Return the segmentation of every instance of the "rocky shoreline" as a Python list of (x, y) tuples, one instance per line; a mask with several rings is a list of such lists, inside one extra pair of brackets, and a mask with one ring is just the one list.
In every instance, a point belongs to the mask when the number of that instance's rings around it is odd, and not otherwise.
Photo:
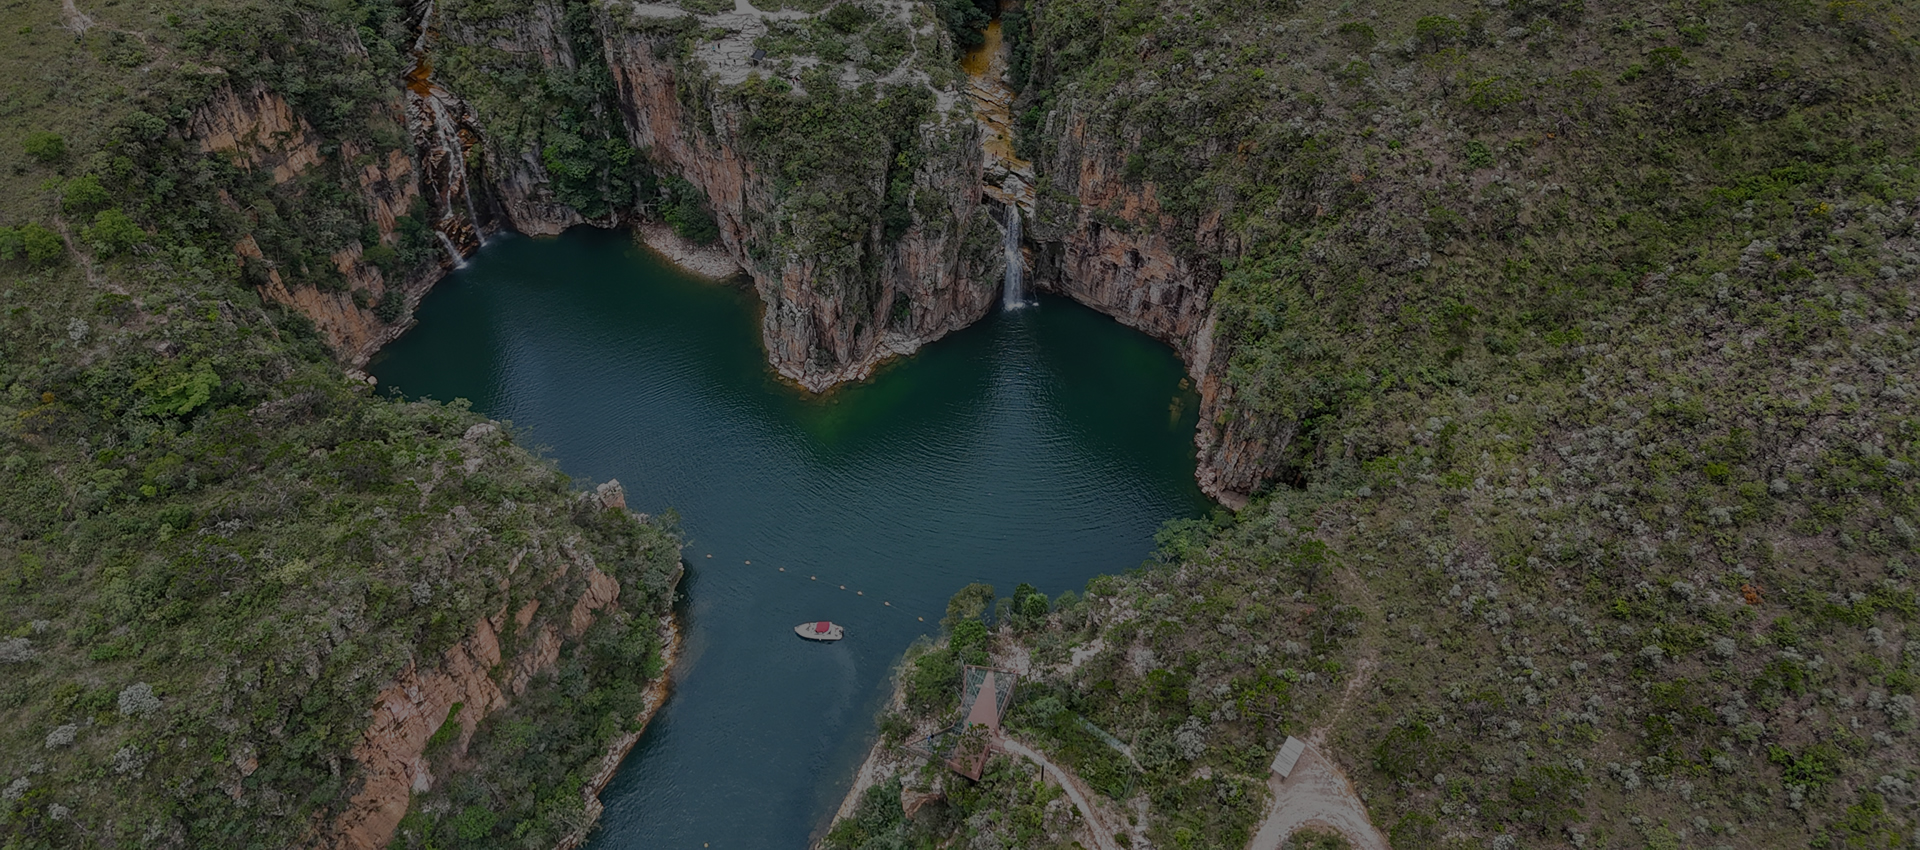
[(716, 280), (728, 279), (743, 273), (743, 269), (719, 242), (701, 245), (681, 236), (669, 225), (657, 222), (637, 222), (631, 226), (637, 242), (657, 256), (689, 274)]
[[(818, 848), (828, 833), (840, 822), (855, 816), (861, 799), (869, 788), (909, 771), (920, 762), (919, 758), (890, 745), (883, 739), (876, 739), (854, 775), (854, 780), (834, 815), (811, 843), (811, 847)], [(885, 709), (886, 712), (899, 712), (905, 709), (904, 677), (898, 668), (893, 678), (893, 690)]]
[(670, 613), (660, 619), (660, 633), (663, 639), (662, 654), (664, 664), (660, 673), (644, 690), (644, 707), (638, 718), (638, 728), (615, 739), (603, 757), (599, 767), (582, 790), (588, 817), (586, 823), (555, 845), (555, 850), (573, 850), (583, 845), (598, 823), (604, 807), (599, 795), (609, 783), (626, 757), (644, 734), (670, 693), (672, 673), (677, 661), (681, 643), (680, 626), (674, 614)]

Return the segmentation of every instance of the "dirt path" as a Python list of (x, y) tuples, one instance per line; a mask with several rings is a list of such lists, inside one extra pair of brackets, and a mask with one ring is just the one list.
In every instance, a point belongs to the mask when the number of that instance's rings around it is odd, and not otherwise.
[(1048, 775), (1058, 780), (1069, 798), (1079, 810), (1087, 825), (1087, 830), (1095, 845), (1094, 850), (1121, 850), (1111, 831), (1102, 824), (1091, 801), (1093, 795), (1076, 775), (1056, 765), (1039, 753), (1012, 739), (1002, 736), (996, 744), (1006, 752), (1022, 757), (1039, 764)]
[(1354, 653), (1354, 669), (1334, 706), (1318, 727), (1307, 734), (1307, 748), (1286, 781), (1271, 773), (1267, 779), (1273, 802), (1247, 850), (1277, 850), (1293, 832), (1305, 826), (1325, 827), (1341, 833), (1358, 850), (1388, 850), (1388, 844), (1379, 830), (1372, 824), (1365, 805), (1339, 766), (1320, 749), (1347, 709), (1364, 690), (1378, 659), (1378, 625), (1382, 616), (1379, 605), (1362, 578), (1348, 569), (1337, 574), (1337, 579), (1368, 617)]

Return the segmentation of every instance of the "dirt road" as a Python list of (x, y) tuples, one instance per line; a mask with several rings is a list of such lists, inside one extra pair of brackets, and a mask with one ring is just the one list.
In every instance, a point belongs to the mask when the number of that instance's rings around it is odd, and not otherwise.
[(1334, 830), (1346, 837), (1356, 850), (1390, 850), (1386, 839), (1371, 822), (1365, 807), (1340, 769), (1311, 744), (1300, 759), (1287, 779), (1283, 781), (1276, 774), (1269, 774), (1268, 785), (1273, 797), (1272, 807), (1249, 845), (1249, 850), (1277, 850), (1291, 833), (1304, 826), (1316, 826)]

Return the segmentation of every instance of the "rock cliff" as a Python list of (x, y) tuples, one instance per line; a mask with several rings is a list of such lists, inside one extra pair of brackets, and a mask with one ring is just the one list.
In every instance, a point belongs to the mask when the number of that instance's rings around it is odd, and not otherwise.
[(1126, 150), (1118, 141), (1089, 134), (1087, 120), (1064, 109), (1052, 118), (1051, 156), (1035, 166), (1050, 190), (1038, 197), (1029, 239), (1037, 245), (1034, 276), (1041, 288), (1072, 298), (1172, 346), (1180, 354), (1202, 397), (1196, 442), (1199, 452), (1197, 477), (1205, 493), (1237, 508), (1273, 474), (1266, 445), (1247, 436), (1245, 426), (1224, 416), (1231, 393), (1223, 382), (1227, 364), (1216, 356), (1211, 295), (1222, 274), (1216, 257), (1232, 255), (1238, 247), (1217, 213), (1188, 226), (1163, 213), (1153, 183), (1123, 179)]
[[(992, 309), (1005, 267), (1005, 210), (1023, 208), (1031, 275), (1040, 288), (1078, 300), (1178, 350), (1202, 396), (1198, 478), (1208, 494), (1235, 506), (1273, 477), (1274, 428), (1255, 429), (1226, 415), (1231, 395), (1212, 343), (1211, 292), (1222, 274), (1215, 259), (1238, 249), (1218, 216), (1184, 224), (1163, 213), (1153, 184), (1124, 178), (1125, 145), (1096, 135), (1068, 105), (1047, 120), (1048, 157), (1031, 164), (1012, 154), (1007, 62), (1000, 54), (969, 56), (967, 94), (900, 71), (883, 80), (854, 76), (834, 82), (869, 98), (876, 85), (919, 82), (934, 94), (934, 106), (897, 148), (904, 172), (890, 164), (838, 173), (838, 199), (908, 197), (904, 219), (887, 225), (870, 209), (830, 211), (851, 216), (857, 231), (828, 246), (803, 231), (820, 202), (811, 185), (782, 178), (799, 154), (755, 136), (769, 119), (743, 91), (768, 83), (807, 93), (794, 70), (745, 58), (744, 51), (778, 16), (755, 12), (697, 16), (672, 7), (650, 7), (637, 21), (601, 9), (593, 17), (588, 44), (560, 4), (534, 1), (485, 27), (423, 19), (416, 66), (388, 110), (410, 128), (414, 149), (367, 156), (342, 144), (341, 161), (370, 160), (351, 175), (385, 246), (395, 243), (395, 220), (423, 204), (449, 255), (471, 253), (491, 227), (549, 236), (575, 224), (635, 222), (655, 212), (650, 196), (617, 197), (593, 218), (560, 200), (541, 137), (471, 104), (500, 100), (499, 79), (468, 71), (451, 82), (435, 74), (435, 56), (452, 49), (515, 57), (520, 73), (585, 74), (602, 62), (611, 78), (610, 98), (585, 105), (661, 179), (683, 179), (701, 194), (717, 228), (717, 247), (750, 276), (764, 303), (762, 334), (769, 361), (780, 374), (815, 392), (868, 376), (874, 366), (978, 320)], [(356, 367), (404, 328), (412, 307), (446, 267), (428, 263), (397, 286), (355, 249), (331, 257), (348, 286), (336, 291), (291, 285), (249, 240), (235, 250), (264, 267), (257, 281), (263, 296), (309, 316), (343, 360)], [(243, 92), (224, 90), (191, 118), (187, 129), (206, 151), (221, 151), (285, 184), (325, 161), (317, 134), (277, 95), (257, 87)], [(695, 24), (720, 39), (700, 49), (683, 49)], [(402, 299), (381, 318), (371, 307), (390, 297)]]
[[(341, 142), (332, 158), (323, 153), (321, 136), (278, 94), (256, 84), (242, 91), (224, 86), (188, 118), (183, 132), (204, 153), (230, 156), (236, 166), (266, 174), (276, 186), (287, 187), (315, 168), (330, 164), (338, 168), (340, 181), (357, 195), (381, 246), (391, 247), (399, 238), (398, 224), (422, 193), (415, 162), (404, 150), (366, 151), (351, 141)], [(437, 264), (389, 279), (387, 272), (366, 258), (364, 249), (356, 243), (332, 252), (327, 258), (345, 285), (334, 290), (290, 284), (275, 259), (268, 257), (251, 234), (234, 245), (235, 253), (263, 298), (287, 307), (310, 318), (338, 357), (350, 367), (362, 366), (375, 352), (405, 329), (403, 324), (383, 319), (374, 307), (389, 299), (399, 299), (405, 308), (387, 315), (406, 315), (441, 274)], [(384, 118), (399, 122), (400, 102), (383, 105)], [(234, 206), (235, 211), (256, 220), (259, 213)]]
[[(466, 637), (429, 662), (410, 664), (380, 692), (373, 707), (372, 720), (351, 753), (363, 780), (344, 808), (317, 833), (310, 846), (355, 850), (378, 850), (389, 845), (418, 793), (430, 791), (437, 782), (429, 764), (433, 757), (462, 762), (480, 724), (527, 691), (536, 678), (557, 668), (565, 646), (579, 640), (596, 621), (620, 607), (621, 584), (572, 543), (548, 553), (521, 552), (508, 567), (516, 581), (540, 585), (528, 601), (510, 611), (505, 607), (473, 624)], [(664, 700), (668, 681), (664, 672), (649, 683), (638, 728), (615, 738), (584, 791), (586, 810), (595, 818), (601, 809), (598, 794)], [(663, 659), (670, 668), (678, 649), (678, 629), (670, 614), (659, 621)], [(624, 493), (614, 481), (589, 497), (608, 510), (625, 510)], [(576, 846), (592, 826), (592, 817), (561, 847)], [(548, 596), (561, 604), (542, 606)]]
[[(971, 122), (937, 114), (920, 126), (914, 143), (924, 155), (907, 178), (916, 200), (911, 224), (890, 240), (875, 221), (853, 249), (861, 255), (854, 261), (796, 248), (792, 222), (798, 192), (784, 191), (771, 175), (783, 166), (779, 154), (755, 156), (745, 136), (750, 114), (724, 87), (697, 78), (707, 67), (669, 59), (674, 42), (664, 35), (608, 25), (605, 46), (632, 144), (647, 152), (656, 168), (688, 180), (708, 198), (724, 245), (751, 277), (765, 304), (762, 330), (769, 358), (779, 373), (814, 391), (866, 377), (880, 360), (906, 353), (984, 316), (993, 302), (1000, 265), (991, 248), (998, 241), (998, 227), (982, 206), (980, 132)], [(869, 174), (876, 198), (887, 194), (886, 173)]]

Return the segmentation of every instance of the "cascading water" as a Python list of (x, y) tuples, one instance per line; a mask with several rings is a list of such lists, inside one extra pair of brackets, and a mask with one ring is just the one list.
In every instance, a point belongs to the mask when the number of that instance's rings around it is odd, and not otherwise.
[(434, 137), (432, 143), (444, 162), (443, 195), (442, 200), (443, 217), (448, 220), (457, 220), (458, 214), (454, 206), (456, 195), (463, 203), (476, 241), (484, 247), (485, 237), (472, 197), (470, 176), (466, 168), (465, 146), (459, 132), (457, 123), (446, 104), (438, 87), (429, 82), (418, 98), (429, 119), (428, 123)]
[[(473, 199), (471, 177), (466, 166), (466, 144), (448, 94), (434, 82), (427, 51), (435, 5), (429, 0), (421, 13), (419, 36), (414, 46), (415, 66), (407, 76), (410, 124), (423, 167), (423, 183), (438, 189), (440, 217), (434, 230), (457, 266), (464, 265), (465, 253), (460, 247), (466, 240), (455, 198), (462, 203), (474, 245), (485, 247), (485, 233)], [(449, 230), (461, 236), (457, 243)]]
[(1022, 230), (1020, 209), (1016, 206), (1009, 205), (1006, 231), (1005, 252), (1006, 267), (1003, 279), (1003, 308), (1011, 310), (1026, 305), (1023, 275)]
[(448, 253), (453, 265), (456, 269), (464, 267), (466, 263), (465, 257), (443, 230), (435, 229), (435, 233)]

